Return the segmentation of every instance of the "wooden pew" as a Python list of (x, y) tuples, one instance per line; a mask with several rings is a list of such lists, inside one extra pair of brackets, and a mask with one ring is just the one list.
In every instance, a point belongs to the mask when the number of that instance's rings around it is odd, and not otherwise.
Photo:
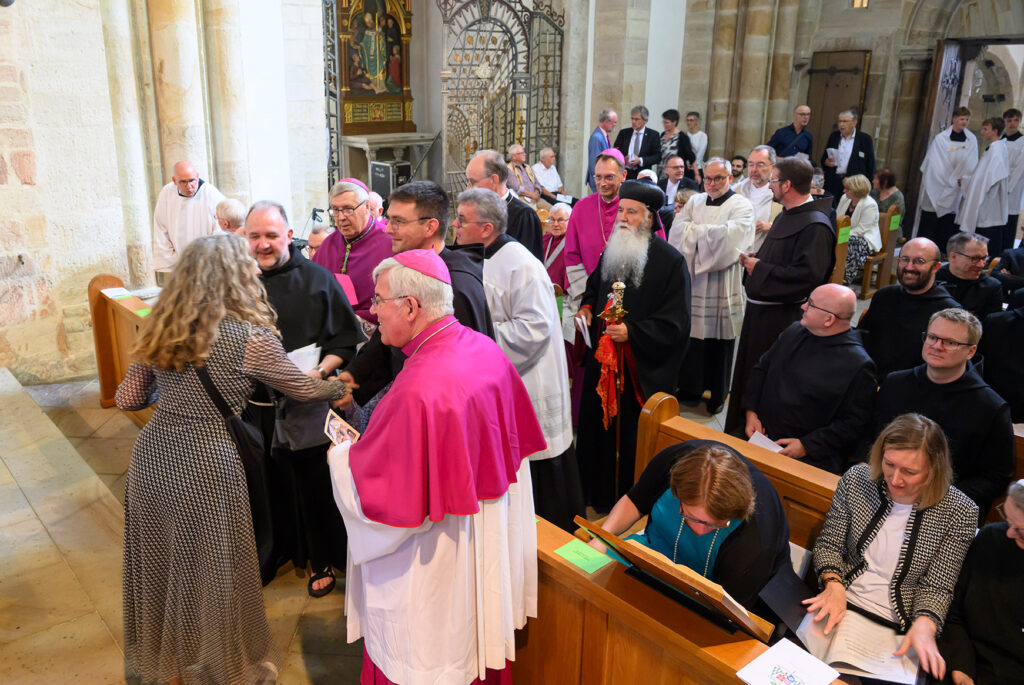
[[(88, 287), (88, 293), (101, 395), (101, 407), (114, 407), (117, 387), (123, 379), (131, 362), (131, 351), (138, 336), (139, 329), (150, 305), (136, 296), (111, 299), (101, 290), (125, 286), (121, 280), (111, 275), (98, 275), (91, 280)], [(153, 414), (155, 405), (138, 411), (124, 412), (139, 425), (144, 426)]]
[[(879, 289), (893, 282), (894, 251), (900, 234), (899, 207), (894, 205), (889, 211), (881, 214), (879, 220), (879, 226), (882, 242), (882, 249), (870, 256), (865, 261), (860, 295), (860, 299), (868, 299)], [(879, 268), (872, 288), (872, 276), (875, 266)]]
[(845, 283), (845, 268), (849, 245), (849, 239), (850, 217), (846, 216), (842, 216), (837, 219), (837, 241), (835, 249), (835, 265), (829, 282), (841, 284)]

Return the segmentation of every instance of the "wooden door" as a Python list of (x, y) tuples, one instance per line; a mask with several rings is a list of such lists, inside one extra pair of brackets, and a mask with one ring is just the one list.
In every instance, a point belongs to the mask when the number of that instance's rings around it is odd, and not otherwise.
[(828, 137), (836, 127), (837, 114), (845, 109), (857, 108), (859, 118), (863, 116), (863, 109), (871, 52), (867, 51), (838, 51), (834, 52), (817, 52), (813, 54), (809, 73), (810, 77), (807, 102), (812, 111), (809, 129), (813, 136), (815, 145), (813, 162), (817, 165), (824, 151)]

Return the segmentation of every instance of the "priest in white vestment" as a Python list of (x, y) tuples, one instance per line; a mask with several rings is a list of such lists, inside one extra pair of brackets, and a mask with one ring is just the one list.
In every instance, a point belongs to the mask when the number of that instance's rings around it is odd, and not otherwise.
[(995, 117), (984, 120), (979, 134), (987, 147), (973, 173), (964, 180), (963, 199), (956, 217), (956, 222), (962, 231), (981, 234), (988, 238), (990, 254), (997, 255), (1002, 252), (1002, 232), (1008, 217), (1008, 207), (1006, 185), (1009, 174), (1009, 151), (1006, 141), (1000, 139), (1005, 124), (1001, 118)]
[(684, 255), (690, 273), (691, 289), (691, 318), (690, 343), (679, 374), (678, 395), (682, 402), (698, 403), (705, 391), (711, 392), (705, 406), (711, 415), (721, 411), (729, 387), (735, 340), (740, 333), (744, 316), (745, 299), (739, 255), (752, 249), (755, 232), (754, 210), (749, 200), (728, 188), (730, 165), (725, 159), (715, 157), (705, 164), (704, 179), (706, 192), (692, 196), (673, 223), (668, 241)]
[(967, 107), (958, 107), (953, 113), (950, 126), (937, 134), (932, 140), (920, 168), (922, 179), (919, 205), (921, 210), (916, 236), (928, 238), (937, 244), (944, 251), (948, 239), (957, 232), (954, 220), (961, 201), (963, 186), (978, 162), (978, 144), (975, 135), (967, 129), (971, 114)]
[(406, 250), (375, 267), (373, 307), (384, 343), (401, 348), (407, 359), (357, 442), (334, 445), (328, 454), (335, 500), (345, 520), (349, 543), (346, 582), (347, 640), (365, 639), (361, 682), (407, 685), (459, 685), (508, 681), (515, 652), (515, 630), (524, 626), (528, 616), (536, 616), (537, 594), (536, 536), (529, 455), (545, 450), (545, 441), (526, 390), (515, 368), (493, 340), (462, 325), (454, 318), (450, 273), (433, 250)]
[(567, 358), (561, 335), (561, 325), (554, 293), (543, 264), (524, 247), (505, 233), (507, 215), (505, 206), (498, 195), (486, 189), (469, 189), (459, 195), (455, 227), (458, 245), (483, 244), (485, 257), (483, 272), (484, 288), (494, 327), (496, 341), (517, 369), (527, 389), (547, 444), (547, 449), (530, 456), (535, 509), (538, 515), (570, 532), (575, 531), (574, 517), (586, 513), (577, 462), (572, 447), (571, 407)]
[(1019, 130), (1022, 115), (1020, 109), (1012, 108), (1005, 111), (1003, 115), (1005, 126), (1003, 133), (1003, 140), (1007, 142), (1010, 169), (1007, 183), (1008, 219), (1003, 235), (1003, 249), (1013, 249), (1016, 236), (1016, 231), (1022, 206), (1024, 202), (1024, 134)]
[(768, 145), (759, 145), (750, 152), (747, 168), (749, 176), (734, 187), (733, 191), (749, 200), (753, 208), (755, 225), (755, 236), (751, 251), (755, 252), (759, 249), (771, 227), (771, 216), (773, 195), (769, 181), (771, 170), (776, 160), (776, 150)]
[(186, 246), (195, 238), (215, 234), (219, 228), (216, 212), (217, 205), (226, 198), (213, 184), (201, 180), (192, 164), (186, 161), (175, 163), (172, 181), (161, 189), (154, 210), (153, 256), (154, 268), (157, 272), (169, 272)]

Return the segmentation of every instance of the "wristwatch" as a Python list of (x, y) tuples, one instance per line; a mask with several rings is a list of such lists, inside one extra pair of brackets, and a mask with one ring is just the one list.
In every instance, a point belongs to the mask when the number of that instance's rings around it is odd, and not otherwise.
[(318, 365), (315, 370), (320, 374), (321, 378), (321, 379), (325, 380), (327, 378), (328, 374), (322, 367), (323, 366)]

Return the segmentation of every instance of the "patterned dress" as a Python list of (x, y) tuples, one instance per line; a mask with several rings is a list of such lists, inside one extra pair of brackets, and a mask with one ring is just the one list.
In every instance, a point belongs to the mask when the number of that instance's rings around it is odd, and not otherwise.
[[(126, 676), (129, 682), (156, 683), (178, 676), (186, 683), (253, 683), (274, 681), (282, 661), (267, 624), (243, 465), (223, 420), (191, 367), (182, 372), (157, 370), (141, 364), (132, 364), (115, 397), (120, 409), (139, 409), (161, 400), (151, 420), (140, 433), (131, 457), (126, 483), (123, 594)], [(287, 358), (278, 339), (268, 329), (225, 318), (206, 364), (215, 385), (234, 410), (241, 410), (259, 380), (299, 400), (334, 399), (344, 395), (343, 384), (306, 377)]]

